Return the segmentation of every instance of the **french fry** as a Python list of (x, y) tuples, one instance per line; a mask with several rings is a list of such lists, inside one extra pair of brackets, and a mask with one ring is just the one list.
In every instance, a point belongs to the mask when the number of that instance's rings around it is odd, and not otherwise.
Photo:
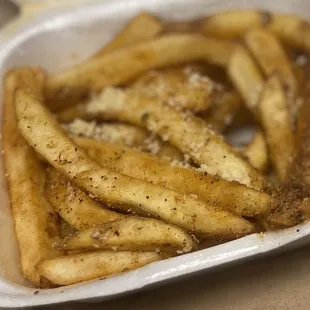
[[(164, 81), (169, 80), (166, 76), (174, 76), (174, 80), (180, 81), (177, 84), (184, 97), (191, 100), (190, 105), (195, 107), (198, 98), (201, 101), (200, 110), (206, 109), (209, 105), (209, 101), (203, 101), (202, 98), (209, 98), (205, 94), (201, 92), (202, 87), (198, 87), (200, 97), (196, 98), (194, 96), (197, 91), (196, 84), (207, 86), (209, 84), (204, 77), (210, 77), (212, 81), (215, 81), (214, 87), (216, 91), (215, 96), (211, 96), (213, 102), (208, 110), (212, 109), (212, 106), (214, 102), (231, 101), (237, 105), (238, 100), (236, 95), (224, 92), (222, 97), (220, 91), (222, 85), (231, 88), (231, 84), (226, 74), (226, 70), (224, 68), (204, 63), (193, 63), (195, 64), (177, 66), (167, 69), (161, 69), (156, 76), (157, 84), (160, 77), (164, 77)], [(57, 119), (61, 122), (68, 123), (76, 119), (93, 120), (93, 115), (89, 115), (85, 110), (85, 103), (82, 103), (67, 107), (57, 111)], [(144, 85), (148, 77), (152, 76), (152, 71), (145, 74), (140, 78), (133, 82), (131, 87), (133, 87), (139, 90), (138, 86), (143, 86), (145, 94), (150, 95), (154, 92), (155, 88), (151, 85), (146, 86)], [(194, 82), (195, 88), (190, 90), (190, 98), (187, 93), (188, 89), (193, 87), (186, 86), (186, 80), (189, 81)], [(179, 98), (178, 97), (176, 103), (180, 102), (182, 106), (187, 105), (187, 100)], [(214, 118), (222, 113), (220, 112), (214, 111)], [(175, 90), (173, 90), (171, 83), (169, 88), (175, 95)], [(184, 83), (186, 87), (186, 91), (179, 87), (183, 85)], [(183, 79), (176, 75), (179, 72), (184, 77)], [(110, 118), (102, 116), (102, 120), (107, 120)], [(199, 83), (195, 83), (195, 79), (199, 81)], [(166, 92), (163, 92), (164, 96), (167, 92), (166, 88)], [(222, 108), (226, 114), (226, 109)], [(233, 109), (234, 104), (230, 105)], [(156, 90), (160, 91), (160, 87)], [(200, 83), (202, 79), (204, 82)]]
[(250, 142), (245, 148), (243, 152), (245, 156), (249, 161), (252, 166), (262, 172), (266, 172), (268, 165), (269, 162), (267, 145), (265, 139), (263, 132), (261, 130), (257, 130), (253, 138)]
[(286, 92), (288, 98), (287, 102), (289, 109), (291, 120), (293, 122), (295, 118), (295, 101), (298, 91), (298, 82), (296, 78), (289, 58), (286, 54), (284, 49), (279, 41), (270, 31), (263, 29), (256, 29), (246, 33), (245, 37), (245, 41), (249, 49), (260, 65), (265, 75), (268, 77), (276, 73), (287, 91)]
[(73, 141), (78, 145), (86, 150), (89, 156), (98, 162), (102, 166), (126, 175), (152, 183), (180, 193), (196, 197), (201, 200), (209, 204), (218, 206), (223, 209), (239, 215), (250, 217), (266, 214), (274, 202), (269, 195), (243, 186), (236, 182), (229, 182), (194, 170), (189, 168), (178, 167), (178, 165), (165, 160), (156, 158), (145, 153), (139, 152), (129, 148), (119, 146), (115, 144), (97, 141), (84, 138), (72, 137)]
[(94, 226), (82, 231), (76, 233), (63, 239), (58, 245), (61, 249), (68, 250), (84, 250), (82, 249), (93, 250), (100, 249), (118, 251), (128, 251), (149, 252), (156, 251), (167, 252), (173, 254), (177, 254), (186, 253), (191, 251), (197, 249), (197, 244), (191, 236), (183, 230), (175, 226), (166, 224), (160, 220), (137, 217), (128, 217), (128, 218)]
[(163, 25), (157, 18), (146, 12), (142, 12), (133, 18), (112, 40), (112, 41), (102, 48), (94, 57), (100, 57), (104, 55), (117, 49), (122, 48), (129, 45), (134, 44), (140, 43), (144, 41), (147, 41), (159, 35), (163, 30)]
[[(310, 188), (310, 166), (309, 162), (310, 150), (310, 125), (309, 121), (310, 117), (310, 109), (309, 100), (305, 99), (300, 111), (297, 126), (297, 132), (295, 140), (296, 145), (292, 160), (288, 168), (283, 188), (278, 195), (280, 201), (277, 208), (274, 209), (270, 214), (267, 221), (267, 225), (269, 229), (276, 229), (294, 226), (303, 222), (309, 220), (310, 216), (309, 212), (310, 208), (309, 192)], [(305, 98), (308, 98), (308, 91), (306, 91)]]
[(252, 111), (255, 115), (255, 112), (260, 94), (263, 87), (264, 81), (262, 74), (249, 53), (243, 46), (239, 46), (239, 47), (235, 49), (230, 59), (227, 70), (232, 82), (242, 97), (248, 109)]
[(24, 275), (31, 283), (38, 287), (50, 287), (49, 283), (43, 280), (40, 274), (36, 269), (36, 265), (42, 260), (54, 257), (62, 253), (53, 248), (53, 243), (57, 241), (58, 233), (57, 216), (48, 202), (44, 194), (45, 173), (44, 168), (37, 158), (35, 153), (20, 134), (18, 130), (15, 110), (14, 105), (14, 94), (17, 87), (24, 87), (30, 90), (35, 94), (36, 98), (41, 99), (45, 76), (42, 71), (35, 69), (22, 68), (17, 70), (9, 72), (5, 79), (4, 92), (5, 90), (4, 105), (4, 118), (2, 130), (4, 167), (7, 179), (16, 234), (20, 252), (21, 268)]
[(265, 181), (261, 174), (252, 167), (219, 136), (212, 131), (205, 122), (189, 113), (183, 113), (175, 110), (151, 98), (139, 96), (130, 90), (126, 92), (115, 88), (106, 88), (99, 96), (88, 103), (86, 107), (90, 114), (97, 115), (102, 113), (117, 119), (145, 127), (154, 132), (186, 154), (203, 169), (208, 173), (213, 175), (217, 175), (229, 181), (236, 181), (240, 183), (256, 189), (261, 189), (265, 186)]
[(218, 132), (222, 132), (230, 126), (233, 122), (238, 112), (242, 105), (242, 101), (239, 95), (234, 91), (224, 91), (216, 95), (209, 109), (197, 115), (204, 119), (207, 124), (211, 125), (212, 129)]
[(262, 126), (266, 136), (266, 140), (269, 147), (271, 162), (277, 174), (280, 181), (284, 182), (289, 164), (294, 152), (294, 138), (293, 129), (290, 120), (290, 116), (288, 108), (287, 99), (279, 78), (277, 75), (273, 75), (267, 81), (261, 96), (258, 108)]
[(291, 90), (294, 94), (296, 93), (297, 83), (290, 60), (281, 44), (277, 38), (273, 34), (267, 30), (263, 29), (255, 29), (250, 31), (245, 34), (245, 43), (260, 65), (264, 73), (268, 77), (275, 73), (278, 75), (282, 83)]
[(243, 219), (204, 203), (191, 197), (182, 195), (155, 185), (117, 173), (102, 167), (86, 155), (85, 151), (75, 145), (63, 131), (50, 112), (29, 93), (21, 89), (16, 92), (15, 104), (17, 113), (19, 129), (30, 144), (40, 154), (54, 167), (72, 181), (87, 192), (110, 205), (131, 205), (160, 219), (201, 235), (212, 238), (227, 238), (247, 234), (253, 232), (253, 225)]
[(81, 119), (76, 119), (72, 122), (63, 126), (68, 132), (73, 134), (104, 141), (111, 142), (122, 145), (128, 146), (162, 157), (180, 161), (184, 159), (183, 154), (177, 149), (168, 143), (163, 141), (157, 136), (142, 128), (132, 125), (117, 123), (110, 123), (96, 124), (96, 122), (87, 122)]
[(103, 207), (74, 185), (66, 178), (54, 169), (50, 168), (48, 171), (48, 182), (46, 188), (46, 193), (49, 200), (53, 206), (56, 212), (58, 212), (61, 217), (73, 227), (78, 230), (82, 230), (95, 225), (102, 224), (107, 222), (124, 218), (126, 216), (121, 214), (108, 210)]
[(150, 263), (161, 260), (163, 258), (160, 254), (153, 252), (125, 252), (103, 251), (97, 251), (93, 252), (90, 252), (60, 257), (43, 261), (38, 266), (39, 272), (48, 280), (57, 285), (68, 285), (103, 277), (105, 277), (119, 273), (139, 268)]
[(150, 71), (133, 83), (132, 87), (137, 93), (154, 98), (156, 98), (173, 108), (180, 110), (189, 110), (194, 112), (205, 111), (209, 106), (216, 92), (216, 84), (207, 77), (200, 74), (192, 70), (170, 68), (163, 71)]
[(253, 11), (237, 10), (235, 11), (228, 11), (215, 14), (206, 17), (202, 24), (202, 29), (201, 29), (204, 34), (227, 39), (237, 39), (243, 37), (246, 32), (252, 28), (263, 26), (269, 23), (272, 15), (268, 12), (262, 11)]
[(206, 18), (202, 26), (202, 32), (207, 35), (211, 35), (217, 37), (227, 39), (241, 38), (246, 32), (252, 28), (263, 27), (270, 31), (291, 47), (305, 49), (310, 51), (310, 28), (309, 23), (296, 16), (273, 13), (265, 11), (251, 11), (242, 10), (238, 11), (230, 11), (216, 14)]
[(65, 72), (50, 77), (48, 83), (46, 94), (47, 100), (54, 102), (66, 100), (79, 102), (91, 92), (97, 92), (108, 86), (122, 85), (129, 82), (141, 74), (151, 69), (159, 68), (194, 61), (205, 61), (223, 66), (226, 66), (235, 45), (233, 43), (192, 34), (177, 35), (168, 35), (143, 43), (121, 49), (87, 61)]

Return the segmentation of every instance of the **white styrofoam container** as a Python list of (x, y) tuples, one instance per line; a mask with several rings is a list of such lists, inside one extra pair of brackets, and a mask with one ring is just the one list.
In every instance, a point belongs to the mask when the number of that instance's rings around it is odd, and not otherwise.
[[(173, 20), (186, 20), (223, 10), (253, 8), (257, 8), (289, 13), (294, 13), (304, 17), (310, 19), (310, 3), (306, 0), (190, 0), (123, 0), (115, 1), (111, 0), (77, 7), (68, 10), (50, 14), (45, 14), (0, 46), (0, 81), (8, 69), (22, 65), (39, 65), (53, 72), (75, 64), (89, 56), (107, 41), (132, 17), (140, 11), (149, 11), (166, 19)], [(75, 300), (104, 300), (120, 294), (140, 289), (153, 284), (212, 268), (257, 255), (263, 255), (270, 251), (287, 249), (306, 244), (310, 238), (310, 224), (303, 224), (284, 231), (272, 232), (263, 235), (255, 234), (218, 246), (151, 264), (139, 269), (109, 278), (103, 281), (97, 280), (71, 286), (45, 290), (38, 290), (33, 288), (22, 278), (19, 268), (18, 250), (16, 242), (3, 172), (2, 161), (0, 167), (0, 307), (20, 307), (51, 304)], [(3, 95), (2, 83), (0, 89), (0, 99)], [(78, 58), (72, 56), (78, 54)]]

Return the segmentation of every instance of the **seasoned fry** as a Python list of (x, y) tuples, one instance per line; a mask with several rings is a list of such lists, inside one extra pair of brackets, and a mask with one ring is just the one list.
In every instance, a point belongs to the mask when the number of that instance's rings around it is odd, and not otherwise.
[(96, 202), (70, 182), (56, 170), (52, 168), (48, 170), (48, 183), (46, 189), (47, 196), (54, 208), (64, 220), (77, 230), (81, 230), (95, 225), (102, 224), (107, 222), (124, 218), (126, 216), (106, 209)]
[(209, 106), (216, 92), (216, 84), (207, 77), (193, 71), (180, 68), (174, 69), (169, 68), (164, 71), (151, 71), (144, 75), (132, 85), (132, 89), (143, 96), (148, 96), (157, 99), (178, 110), (189, 110), (194, 112), (205, 111)]
[(121, 49), (87, 61), (78, 66), (67, 71), (50, 77), (48, 84), (46, 95), (48, 100), (56, 101), (66, 98), (78, 102), (88, 94), (93, 91), (97, 92), (108, 86), (121, 85), (127, 83), (148, 70), (163, 67), (194, 61), (205, 61), (223, 66), (227, 65), (230, 56), (234, 47), (234, 43), (204, 37), (199, 35), (185, 35), (178, 34), (174, 35), (168, 35), (143, 43)]
[(95, 139), (132, 147), (164, 158), (169, 158), (175, 160), (183, 160), (183, 154), (177, 149), (168, 143), (163, 141), (157, 136), (142, 128), (132, 125), (117, 123), (110, 123), (96, 124), (96, 121), (88, 122), (80, 119), (76, 119), (72, 122), (63, 126), (70, 133)]
[(229, 182), (195, 170), (190, 168), (178, 167), (178, 163), (162, 160), (144, 153), (110, 143), (102, 142), (84, 138), (72, 137), (73, 141), (78, 145), (86, 150), (89, 156), (96, 160), (102, 166), (126, 175), (152, 183), (180, 193), (196, 197), (204, 201), (209, 204), (215, 205), (239, 215), (251, 217), (268, 213), (273, 201), (271, 197), (264, 193), (243, 186), (236, 182)]
[[(309, 100), (307, 99), (302, 106), (297, 125), (296, 149), (291, 163), (288, 169), (285, 181), (284, 188), (280, 194), (280, 198), (281, 202), (278, 207), (270, 215), (267, 222), (270, 228), (276, 228), (291, 227), (309, 219), (310, 217), (310, 201), (309, 197), (310, 183), (310, 161), (309, 163), (310, 149), (310, 109)], [(308, 91), (305, 98), (308, 98)]]
[(281, 44), (278, 40), (272, 33), (267, 30), (263, 29), (256, 29), (246, 33), (245, 38), (245, 42), (253, 55), (260, 65), (263, 71), (267, 77), (275, 73), (278, 75), (284, 85), (289, 88), (294, 94), (296, 93), (297, 83), (290, 60)]
[(298, 90), (298, 82), (293, 70), (290, 60), (281, 44), (273, 34), (267, 30), (263, 29), (255, 29), (245, 34), (245, 42), (253, 55), (260, 65), (264, 73), (268, 77), (275, 73), (276, 73), (287, 91), (286, 93), (288, 98), (287, 102), (289, 109), (291, 120), (292, 122), (295, 118), (295, 100)]
[(264, 186), (264, 180), (262, 176), (244, 160), (219, 136), (212, 131), (205, 122), (189, 113), (183, 113), (175, 110), (151, 98), (139, 96), (129, 91), (126, 92), (115, 88), (108, 88), (87, 104), (86, 108), (91, 114), (96, 115), (103, 113), (119, 120), (126, 121), (141, 126), (143, 126), (154, 132), (178, 148), (185, 154), (189, 155), (193, 161), (200, 165), (205, 171), (213, 175), (217, 175), (229, 181), (237, 181), (243, 184), (256, 189), (262, 189)]
[(228, 74), (236, 88), (239, 92), (249, 110), (251, 110), (255, 115), (255, 110), (257, 106), (259, 97), (264, 84), (264, 80), (262, 74), (249, 53), (244, 47), (240, 46), (235, 49), (230, 59), (228, 66)]
[[(269, 229), (276, 229), (294, 226), (304, 221), (309, 220), (310, 216), (309, 212), (310, 208), (309, 192), (310, 188), (310, 166), (309, 161), (310, 151), (310, 121), (310, 109), (309, 100), (307, 99), (302, 106), (297, 124), (297, 131), (295, 153), (294, 151), (293, 159), (288, 168), (284, 185), (278, 196), (280, 201), (277, 208), (275, 208), (268, 218), (267, 224)], [(305, 98), (308, 98), (308, 94), (306, 91)]]
[(137, 217), (128, 217), (128, 218), (99, 225), (90, 228), (76, 233), (62, 240), (58, 245), (61, 249), (70, 250), (90, 249), (89, 250), (99, 249), (119, 251), (132, 251), (145, 252), (157, 251), (168, 252), (174, 254), (186, 253), (191, 251), (197, 249), (197, 245), (193, 238), (187, 233), (181, 229), (175, 226), (166, 224), (160, 220)]
[(16, 116), (14, 105), (14, 95), (16, 88), (23, 87), (32, 91), (37, 98), (41, 99), (43, 86), (45, 79), (43, 71), (35, 69), (22, 68), (18, 70), (9, 72), (5, 79), (4, 118), (2, 131), (3, 145), (3, 155), (5, 171), (7, 179), (11, 202), (11, 206), (14, 219), (15, 230), (19, 246), (21, 262), (21, 268), (25, 278), (38, 287), (48, 287), (51, 285), (42, 279), (40, 273), (36, 270), (36, 266), (40, 261), (49, 258), (53, 258), (61, 253), (53, 248), (53, 244), (57, 239), (58, 235), (57, 216), (48, 202), (44, 194), (45, 173), (44, 168), (37, 158), (35, 153), (32, 149), (18, 132)]
[(56, 258), (43, 261), (38, 266), (39, 272), (47, 279), (57, 285), (68, 285), (103, 277), (105, 277), (119, 273), (139, 268), (150, 263), (161, 260), (163, 258), (160, 254), (153, 252), (130, 252), (98, 251), (90, 252)]
[(230, 11), (222, 12), (208, 16), (207, 16), (202, 24), (202, 31), (204, 34), (211, 35), (217, 37), (229, 39), (235, 39), (243, 37), (246, 32), (252, 28), (255, 28), (259, 26), (264, 26), (270, 22), (272, 17), (271, 13), (263, 11), (252, 11), (238, 10), (236, 11)]
[(310, 51), (310, 27), (308, 22), (296, 16), (268, 12), (266, 11), (251, 11), (242, 10), (238, 11), (230, 11), (216, 14), (206, 18), (202, 26), (202, 32), (205, 34), (227, 39), (240, 38), (249, 30), (252, 28), (263, 27), (267, 29), (277, 36), (285, 43), (295, 48), (305, 49)]
[(16, 94), (15, 104), (17, 113), (19, 129), (30, 144), (52, 165), (80, 187), (96, 197), (110, 205), (116, 204), (131, 205), (140, 209), (145, 212), (190, 231), (210, 237), (228, 238), (234, 236), (240, 236), (252, 232), (253, 228), (252, 224), (227, 212), (219, 210), (191, 197), (182, 195), (146, 182), (126, 176), (102, 167), (88, 157), (84, 151), (78, 147), (67, 137), (48, 110), (42, 105), (29, 93), (19, 89)]
[(133, 18), (113, 39), (113, 40), (101, 49), (94, 57), (100, 57), (110, 52), (115, 50), (132, 44), (136, 44), (153, 38), (159, 35), (163, 31), (163, 26), (161, 22), (156, 18), (150, 14), (146, 12), (142, 12)]
[(242, 101), (239, 95), (234, 91), (225, 91), (216, 95), (210, 108), (204, 112), (198, 115), (205, 120), (207, 124), (211, 125), (212, 129), (218, 132), (222, 132), (230, 126), (234, 120), (234, 119), (242, 105)]
[(253, 138), (250, 143), (246, 146), (243, 152), (243, 153), (253, 167), (259, 170), (259, 171), (266, 172), (268, 165), (269, 162), (267, 145), (265, 139), (263, 132), (261, 130), (257, 130)]
[(277, 75), (274, 75), (269, 78), (263, 90), (259, 105), (259, 112), (261, 123), (266, 135), (266, 140), (270, 150), (271, 161), (280, 181), (283, 182), (285, 178), (290, 161), (294, 151), (294, 135), (290, 120), (290, 117), (288, 109), (287, 99), (279, 78)]

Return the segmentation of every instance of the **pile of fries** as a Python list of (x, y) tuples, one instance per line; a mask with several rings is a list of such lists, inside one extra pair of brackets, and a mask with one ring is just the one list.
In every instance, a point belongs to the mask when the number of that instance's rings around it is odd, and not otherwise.
[[(214, 15), (192, 22), (176, 23), (161, 21), (147, 13), (139, 14), (106, 46), (90, 59), (62, 73), (50, 75), (40, 68), (15, 68), (5, 76), (4, 119), (2, 131), (4, 164), (24, 276), (36, 287), (45, 288), (72, 284), (97, 278), (102, 278), (203, 248), (202, 244), (218, 244), (250, 234), (293, 226), (307, 220), (309, 216), (310, 162), (310, 106), (308, 102), (306, 69), (310, 44), (310, 26), (298, 17), (255, 11), (234, 11)], [(256, 130), (252, 140), (241, 146), (231, 145), (227, 138), (232, 132), (245, 130), (250, 126)]]

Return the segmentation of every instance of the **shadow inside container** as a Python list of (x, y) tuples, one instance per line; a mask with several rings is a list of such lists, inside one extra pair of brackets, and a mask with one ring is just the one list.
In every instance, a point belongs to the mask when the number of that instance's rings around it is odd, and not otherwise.
[(0, 0), (0, 29), (5, 25), (11, 21), (18, 16), (20, 11), (18, 5), (12, 1), (6, 0)]

